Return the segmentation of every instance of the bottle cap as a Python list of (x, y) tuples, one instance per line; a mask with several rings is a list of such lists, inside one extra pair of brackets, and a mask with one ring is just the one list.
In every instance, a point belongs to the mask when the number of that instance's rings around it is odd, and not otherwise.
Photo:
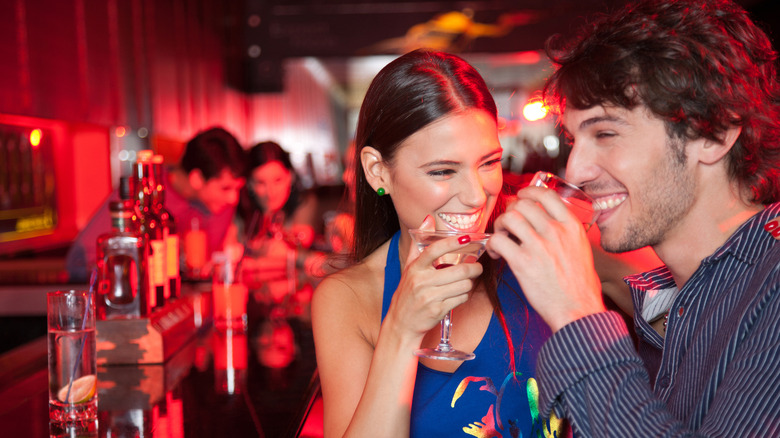
[(130, 180), (128, 176), (122, 176), (119, 180), (119, 198), (122, 200), (127, 200), (131, 199), (131, 195)]

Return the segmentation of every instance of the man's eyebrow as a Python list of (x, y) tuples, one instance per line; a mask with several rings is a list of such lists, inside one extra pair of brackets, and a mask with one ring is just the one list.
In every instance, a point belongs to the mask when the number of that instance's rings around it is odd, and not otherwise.
[(606, 114), (592, 117), (585, 120), (580, 123), (579, 129), (584, 129), (592, 125), (602, 122), (613, 122), (621, 124), (626, 124), (626, 122), (623, 118), (612, 115)]
[[(613, 122), (625, 125), (627, 123), (624, 118), (619, 117), (614, 115), (605, 114), (592, 117), (582, 121), (577, 128), (577, 130), (581, 130), (586, 128), (592, 125), (602, 122)], [(567, 128), (568, 127), (561, 122), (560, 127), (564, 133), (564, 134), (571, 135), (571, 131)]]

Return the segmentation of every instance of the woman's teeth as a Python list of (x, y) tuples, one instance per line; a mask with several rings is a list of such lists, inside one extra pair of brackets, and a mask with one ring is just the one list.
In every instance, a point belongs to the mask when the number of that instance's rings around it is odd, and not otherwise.
[(600, 198), (596, 200), (596, 204), (598, 205), (599, 209), (604, 210), (616, 207), (617, 206), (624, 202), (628, 195), (620, 195), (618, 196), (612, 196), (608, 197)]
[(464, 230), (472, 228), (479, 219), (481, 213), (476, 213), (468, 215), (460, 214), (447, 214), (441, 213), (437, 215), (449, 225), (455, 228)]

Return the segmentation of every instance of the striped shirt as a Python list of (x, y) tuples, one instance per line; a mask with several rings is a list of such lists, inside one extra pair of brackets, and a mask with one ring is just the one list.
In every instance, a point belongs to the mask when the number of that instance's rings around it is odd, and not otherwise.
[[(538, 360), (537, 372), (540, 394), (540, 412), (562, 411), (571, 421), (577, 436), (658, 437), (687, 436), (760, 437), (780, 436), (780, 277), (780, 245), (771, 232), (780, 213), (780, 202), (769, 206), (742, 225), (714, 254), (702, 260), (701, 265), (672, 301), (665, 339), (656, 333), (641, 316), (634, 316), (639, 343), (639, 354), (635, 350), (623, 320), (614, 312), (598, 313), (572, 322), (553, 335), (543, 347)], [(649, 272), (628, 277), (636, 309), (641, 311), (646, 291), (676, 287), (669, 271), (662, 267)]]

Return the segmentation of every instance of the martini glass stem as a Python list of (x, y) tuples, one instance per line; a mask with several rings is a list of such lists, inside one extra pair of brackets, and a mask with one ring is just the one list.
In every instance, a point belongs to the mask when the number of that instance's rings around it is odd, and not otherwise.
[(441, 321), (441, 333), (440, 342), (436, 349), (442, 352), (448, 352), (452, 350), (452, 346), (450, 342), (450, 335), (452, 324), (452, 311), (449, 311), (444, 317)]

